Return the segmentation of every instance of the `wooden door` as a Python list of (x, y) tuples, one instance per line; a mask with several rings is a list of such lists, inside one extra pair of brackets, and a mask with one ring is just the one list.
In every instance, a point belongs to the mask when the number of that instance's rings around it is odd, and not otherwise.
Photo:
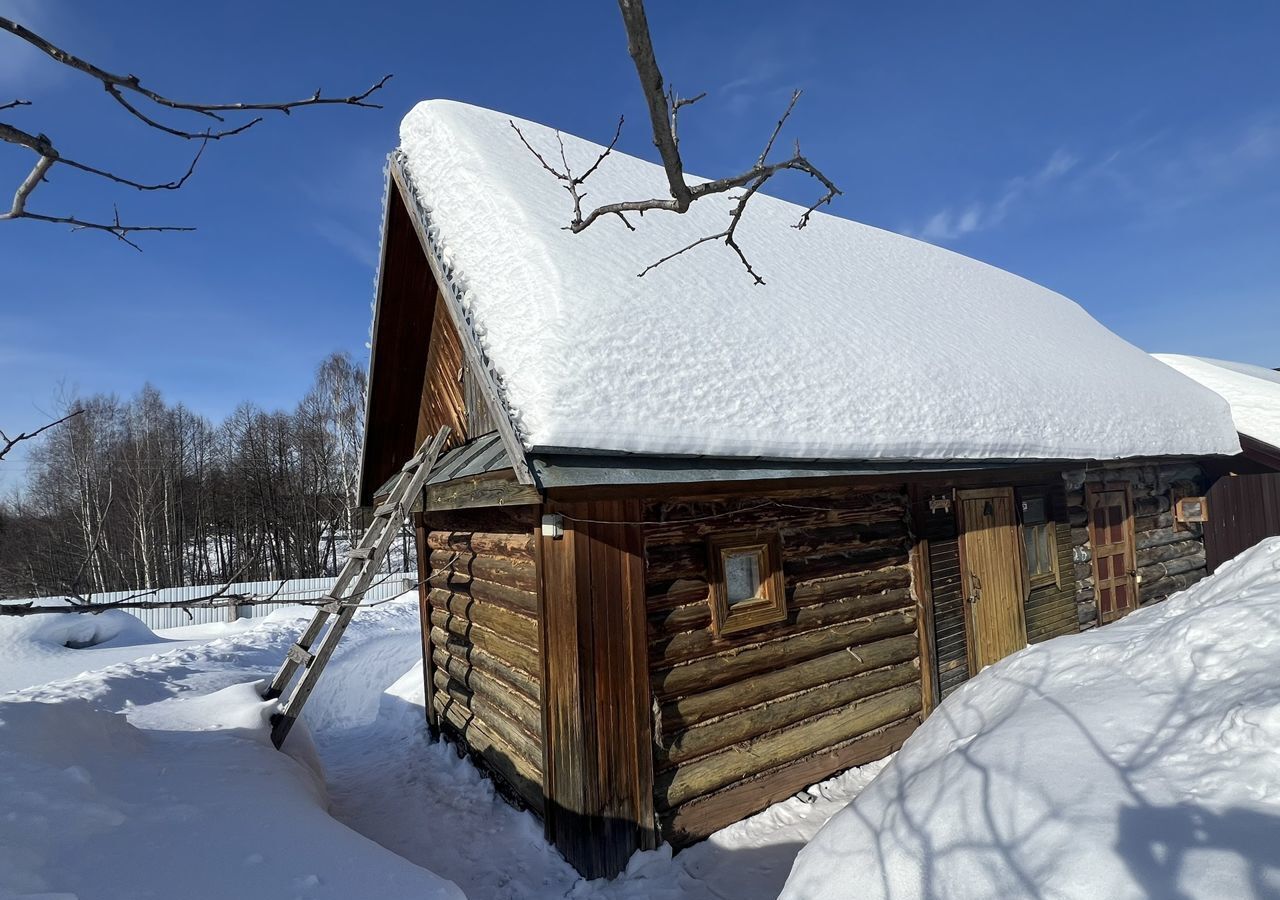
[(1099, 620), (1102, 625), (1121, 617), (1136, 607), (1136, 559), (1133, 532), (1132, 509), (1128, 485), (1107, 485), (1099, 487), (1090, 485), (1086, 488), (1092, 561)]
[(1012, 487), (957, 492), (961, 532), (962, 594), (965, 598), (970, 668), (972, 674), (1026, 646), (1021, 548)]

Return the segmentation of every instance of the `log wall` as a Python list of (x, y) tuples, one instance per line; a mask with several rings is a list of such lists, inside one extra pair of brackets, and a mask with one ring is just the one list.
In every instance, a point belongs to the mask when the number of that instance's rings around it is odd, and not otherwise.
[(543, 814), (543, 764), (541, 656), (532, 506), (510, 511), (485, 511), (427, 515), (420, 551), (426, 561), (427, 579), (423, 593), (424, 647), (430, 652), (425, 664), (428, 696), (438, 729), (469, 751), (527, 806)]
[(1198, 524), (1179, 524), (1174, 521), (1173, 506), (1180, 497), (1202, 495), (1208, 483), (1204, 471), (1195, 464), (1155, 464), (1142, 466), (1106, 466), (1064, 473), (1067, 503), (1070, 515), (1078, 620), (1081, 631), (1097, 625), (1097, 609), (1091, 565), (1092, 558), (1083, 488), (1085, 484), (1128, 483), (1132, 493), (1135, 544), (1139, 577), (1138, 596), (1141, 605), (1157, 602), (1207, 576), (1206, 559), (1202, 526)]
[[(654, 709), (655, 806), (664, 838), (678, 845), (689, 843), (843, 769), (882, 757), (896, 748), (915, 727), (922, 711), (916, 607), (911, 587), (909, 506), (902, 489), (829, 490), (732, 500), (669, 500), (649, 502), (645, 509), (646, 595), (649, 660)], [(705, 538), (716, 529), (755, 528), (780, 532), (788, 615), (787, 621), (719, 638), (712, 633)]]

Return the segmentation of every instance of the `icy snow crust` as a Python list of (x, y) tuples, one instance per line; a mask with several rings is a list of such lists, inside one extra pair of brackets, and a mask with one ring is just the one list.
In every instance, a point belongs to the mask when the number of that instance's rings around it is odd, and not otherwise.
[(1280, 373), (1259, 366), (1181, 355), (1155, 354), (1155, 357), (1223, 397), (1230, 406), (1235, 425), (1239, 432), (1276, 447), (1280, 447)]
[(1280, 897), (1280, 540), (1272, 537), (1223, 566), (1213, 577), (1105, 628), (1033, 646), (985, 670), (944, 701), (877, 778), (800, 853), (782, 896), (786, 900), (945, 898), (1241, 898)]
[[(834, 459), (1094, 458), (1239, 452), (1226, 404), (1108, 331), (1070, 300), (1016, 276), (937, 247), (833, 216), (817, 214), (805, 230), (794, 229), (802, 208), (761, 194), (753, 199), (737, 236), (767, 285), (754, 287), (733, 252), (711, 243), (637, 278), (638, 272), (665, 255), (725, 226), (730, 199), (701, 199), (684, 215), (656, 212), (633, 218), (634, 234), (612, 216), (575, 235), (563, 229), (571, 214), (567, 193), (522, 145), (505, 114), (435, 99), (415, 106), (401, 125), (401, 152), (443, 263), (495, 372), (525, 448)], [(588, 181), (589, 204), (666, 194), (665, 179), (659, 166), (614, 152)], [(565, 154), (575, 174), (584, 171), (600, 153), (600, 145), (565, 135)], [(529, 142), (549, 159), (560, 160), (554, 130), (516, 120)]]

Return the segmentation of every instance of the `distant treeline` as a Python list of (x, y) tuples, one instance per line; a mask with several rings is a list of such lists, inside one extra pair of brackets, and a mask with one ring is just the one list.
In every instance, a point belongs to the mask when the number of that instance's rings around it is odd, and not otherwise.
[(150, 385), (129, 401), (104, 395), (74, 398), (67, 406), (84, 412), (47, 432), (28, 453), (26, 482), (0, 503), (0, 596), (33, 596), (245, 580), (308, 577), (335, 573), (348, 534), (359, 527), (356, 499), (359, 451), (363, 427), (365, 374), (347, 354), (332, 354), (319, 366), (313, 386), (293, 411), (268, 412), (246, 403), (217, 425), (179, 404), (171, 405)]

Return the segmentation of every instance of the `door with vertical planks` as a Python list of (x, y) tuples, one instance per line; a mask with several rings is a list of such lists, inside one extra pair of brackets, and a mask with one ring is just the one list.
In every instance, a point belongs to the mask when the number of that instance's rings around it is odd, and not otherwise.
[(1136, 561), (1129, 489), (1127, 485), (1090, 486), (1086, 487), (1092, 560), (1099, 624), (1105, 624), (1121, 617), (1136, 607)]
[(961, 533), (962, 591), (965, 600), (971, 674), (1026, 646), (1021, 546), (1012, 487), (957, 492)]

